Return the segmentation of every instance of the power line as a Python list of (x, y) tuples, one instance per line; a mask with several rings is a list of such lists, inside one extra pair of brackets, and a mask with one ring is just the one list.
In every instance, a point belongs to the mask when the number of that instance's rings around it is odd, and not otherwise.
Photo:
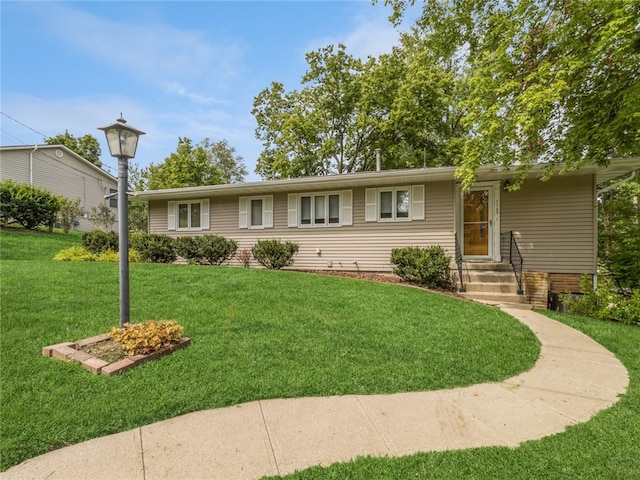
[(32, 131), (37, 134), (41, 135), (44, 138), (48, 138), (48, 136), (23, 123), (16, 119), (5, 113), (0, 111), (0, 114), (4, 116), (22, 126)]

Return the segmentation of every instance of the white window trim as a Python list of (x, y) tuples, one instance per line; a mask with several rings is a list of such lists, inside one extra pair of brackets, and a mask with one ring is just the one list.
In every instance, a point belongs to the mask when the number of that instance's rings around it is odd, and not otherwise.
[[(365, 190), (365, 222), (379, 222), (379, 223), (416, 221), (425, 219), (425, 194), (424, 185), (413, 185), (409, 186), (399, 186), (375, 188), (370, 188)], [(409, 211), (407, 217), (397, 217), (397, 191), (409, 191)], [(381, 218), (381, 209), (380, 192), (392, 192), (392, 218)]]
[[(288, 227), (295, 228), (333, 228), (345, 226), (349, 226), (353, 224), (352, 213), (352, 190), (346, 190), (342, 191), (333, 191), (291, 194), (288, 195)], [(327, 218), (325, 223), (314, 223), (315, 211), (315, 197), (324, 197)], [(339, 197), (339, 217), (337, 223), (330, 223), (328, 218), (329, 212), (329, 196), (335, 196)], [(310, 209), (311, 223), (303, 225), (301, 216), (302, 212), (301, 203), (303, 197), (309, 197), (311, 201)]]
[[(187, 199), (189, 200), (171, 201), (168, 202), (168, 231), (202, 231), (210, 229), (210, 199)], [(189, 204), (200, 203), (200, 227), (179, 228), (178, 223), (178, 212), (179, 204), (183, 204), (185, 203)]]
[[(269, 228), (273, 228), (273, 196), (270, 195), (263, 196), (241, 197), (239, 199), (239, 229), (250, 229), (259, 230)], [(251, 225), (251, 215), (250, 208), (253, 200), (262, 200), (262, 225)]]

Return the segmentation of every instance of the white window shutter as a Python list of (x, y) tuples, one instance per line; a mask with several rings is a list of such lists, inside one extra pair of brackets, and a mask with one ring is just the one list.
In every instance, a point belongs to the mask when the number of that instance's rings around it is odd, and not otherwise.
[(176, 230), (176, 222), (175, 201), (168, 201), (168, 208), (167, 225), (168, 223), (167, 229), (171, 231), (172, 230)]
[(244, 229), (248, 228), (248, 220), (247, 203), (248, 205), (247, 197), (239, 197), (239, 228)]
[(297, 227), (298, 225), (297, 206), (297, 202), (298, 198), (297, 194), (288, 194), (288, 227)]
[(207, 199), (201, 201), (201, 230), (210, 230), (210, 201)]
[(365, 222), (373, 222), (377, 221), (377, 189), (373, 188), (365, 189)]
[(353, 225), (352, 202), (353, 204), (352, 196), (352, 190), (344, 190), (341, 195), (342, 207), (342, 216), (341, 225)]
[(264, 228), (273, 228), (273, 196), (264, 196), (263, 199), (263, 224)]
[(411, 220), (425, 220), (425, 196), (424, 185), (413, 185), (411, 188)]

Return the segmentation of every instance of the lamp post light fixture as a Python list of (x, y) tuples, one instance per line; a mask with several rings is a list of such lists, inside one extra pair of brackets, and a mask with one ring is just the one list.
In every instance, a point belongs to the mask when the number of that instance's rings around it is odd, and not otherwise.
[(118, 224), (119, 248), (120, 327), (129, 322), (129, 263), (128, 252), (129, 248), (128, 229), (128, 160), (135, 157), (139, 136), (145, 133), (127, 124), (121, 114), (114, 124), (97, 129), (104, 131), (111, 156), (118, 158)]

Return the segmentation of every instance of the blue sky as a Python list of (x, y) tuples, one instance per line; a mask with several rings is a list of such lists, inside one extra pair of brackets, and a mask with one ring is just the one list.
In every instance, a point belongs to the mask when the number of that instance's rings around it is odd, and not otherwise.
[(16, 2), (3, 0), (0, 5), (1, 25), (1, 142), (2, 146), (43, 143), (42, 135), (53, 136), (67, 130), (75, 136), (91, 134), (101, 141), (103, 163), (115, 174), (117, 161), (109, 156), (103, 133), (96, 128), (112, 123), (122, 113), (130, 124), (147, 133), (140, 140), (135, 162), (142, 166), (161, 162), (176, 150), (178, 137), (189, 137), (196, 143), (207, 137), (214, 141), (225, 139), (243, 158), (249, 172), (247, 181), (260, 180), (253, 170), (262, 146), (254, 135), (256, 124), (251, 112), (254, 97), (274, 81), (282, 82), (287, 90), (300, 89), (300, 79), (306, 70), (305, 53), (332, 44), (344, 43), (349, 53), (363, 58), (389, 52), (398, 41), (398, 32), (386, 21), (390, 11), (381, 0), (375, 6), (368, 0), (309, 1), (211, 1), (177, 2), (162, 1)]

